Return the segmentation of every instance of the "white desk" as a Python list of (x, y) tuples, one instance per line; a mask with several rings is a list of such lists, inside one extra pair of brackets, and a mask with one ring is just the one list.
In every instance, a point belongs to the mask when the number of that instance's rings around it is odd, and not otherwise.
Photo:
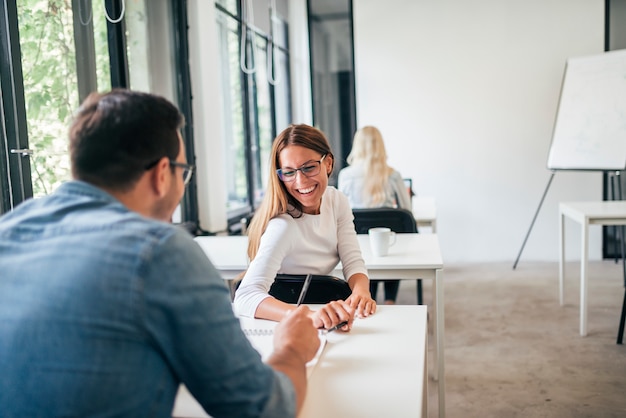
[(564, 305), (564, 289), (565, 231), (564, 227), (565, 217), (568, 217), (581, 225), (581, 256), (580, 299), (580, 336), (587, 336), (587, 297), (588, 279), (588, 233), (589, 225), (626, 225), (626, 201), (596, 201), (594, 202), (565, 202), (559, 204), (559, 247), (560, 251), (559, 264), (559, 296), (560, 304)]
[[(368, 235), (357, 235), (363, 256), (370, 278), (378, 280), (395, 279), (414, 280), (418, 278), (433, 280), (434, 306), (434, 332), (436, 348), (434, 358), (434, 377), (438, 382), (439, 417), (445, 416), (445, 381), (444, 358), (444, 306), (443, 283), (443, 263), (437, 234), (405, 234), (396, 234), (397, 242), (389, 249), (389, 255), (385, 257), (377, 257), (371, 254)], [(211, 236), (209, 237), (196, 237), (195, 239), (210, 259), (216, 268), (228, 279), (236, 276), (247, 268), (247, 236)], [(342, 276), (340, 264), (332, 274)]]
[[(327, 344), (308, 382), (307, 395), (299, 418), (340, 417), (348, 418), (387, 417), (427, 417), (427, 373), (426, 369), (427, 341), (426, 306), (380, 306), (376, 314), (366, 319), (357, 319), (350, 333), (333, 332), (327, 335)], [(206, 413), (186, 390), (181, 390), (177, 397), (173, 413), (173, 417), (207, 417)], [(248, 327), (251, 322), (264, 320), (242, 318), (242, 325)]]
[(437, 212), (435, 198), (426, 196), (414, 196), (412, 199), (412, 211), (418, 227), (423, 226), (430, 227), (433, 234), (436, 233), (436, 224)]

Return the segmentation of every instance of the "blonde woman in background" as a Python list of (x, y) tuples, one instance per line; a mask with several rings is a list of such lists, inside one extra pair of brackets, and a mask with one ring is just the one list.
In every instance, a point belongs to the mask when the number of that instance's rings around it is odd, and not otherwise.
[[(355, 133), (351, 152), (347, 158), (349, 166), (341, 170), (338, 177), (338, 189), (346, 195), (353, 209), (360, 208), (393, 207), (412, 210), (410, 197), (400, 173), (387, 164), (387, 156), (382, 135), (376, 127), (366, 125)], [(395, 304), (399, 286), (399, 280), (384, 281), (385, 293), (385, 304)], [(370, 293), (375, 301), (379, 281), (372, 280), (370, 284)]]

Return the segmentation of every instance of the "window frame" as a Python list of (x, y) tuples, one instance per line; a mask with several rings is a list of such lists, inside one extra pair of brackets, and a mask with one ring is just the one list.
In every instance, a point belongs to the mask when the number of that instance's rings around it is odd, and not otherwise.
[(0, 214), (9, 211), (25, 200), (33, 196), (33, 192), (30, 165), (30, 156), (31, 152), (28, 147), (28, 139), (21, 59), (16, 0), (6, 0), (0, 4), (0, 57), (2, 64), (0, 64), (0, 81), (2, 121), (1, 125), (2, 129), (0, 149), (1, 153), (0, 158), (0, 183), (1, 189)]

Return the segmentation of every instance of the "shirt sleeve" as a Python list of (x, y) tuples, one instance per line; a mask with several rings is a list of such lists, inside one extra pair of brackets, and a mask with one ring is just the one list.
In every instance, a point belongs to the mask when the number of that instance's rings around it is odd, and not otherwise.
[(354, 224), (352, 210), (347, 198), (342, 193), (336, 193), (335, 209), (337, 220), (337, 243), (339, 255), (343, 269), (343, 274), (346, 280), (356, 273), (362, 273), (367, 275), (367, 271), (361, 252), (357, 238)]
[(259, 304), (266, 298), (271, 297), (268, 292), (285, 258), (289, 253), (294, 244), (294, 239), (297, 235), (289, 232), (294, 221), (289, 215), (282, 215), (270, 220), (265, 231), (261, 237), (258, 251), (255, 257), (251, 262), (235, 294), (234, 303), (235, 309), (238, 315), (253, 317)]
[(347, 197), (350, 206), (354, 208), (364, 207), (363, 198), (363, 189), (362, 180), (358, 180), (354, 173), (355, 168), (349, 165), (340, 171), (338, 177), (337, 189)]
[(238, 319), (234, 316), (227, 287), (220, 275), (200, 248), (186, 232), (181, 230), (169, 235), (153, 246), (151, 253), (143, 255), (143, 302), (142, 306), (143, 322), (158, 351), (165, 357), (175, 375), (188, 389), (212, 417), (295, 416), (295, 391), (288, 377), (265, 364), (242, 332)]
[(349, 192), (347, 187), (348, 183), (346, 178), (346, 174), (347, 172), (345, 168), (339, 171), (337, 182), (337, 189), (343, 193), (343, 194), (348, 195)]
[(408, 192), (400, 173), (394, 171), (389, 180), (391, 183), (396, 195), (398, 207), (403, 209), (412, 210), (412, 205), (411, 198)]

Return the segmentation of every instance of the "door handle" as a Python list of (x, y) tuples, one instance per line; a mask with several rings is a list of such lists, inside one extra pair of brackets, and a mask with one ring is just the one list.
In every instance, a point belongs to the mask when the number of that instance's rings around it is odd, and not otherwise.
[(10, 153), (15, 154), (19, 154), (23, 157), (25, 157), (33, 155), (33, 150), (29, 149), (12, 149), (11, 148)]

